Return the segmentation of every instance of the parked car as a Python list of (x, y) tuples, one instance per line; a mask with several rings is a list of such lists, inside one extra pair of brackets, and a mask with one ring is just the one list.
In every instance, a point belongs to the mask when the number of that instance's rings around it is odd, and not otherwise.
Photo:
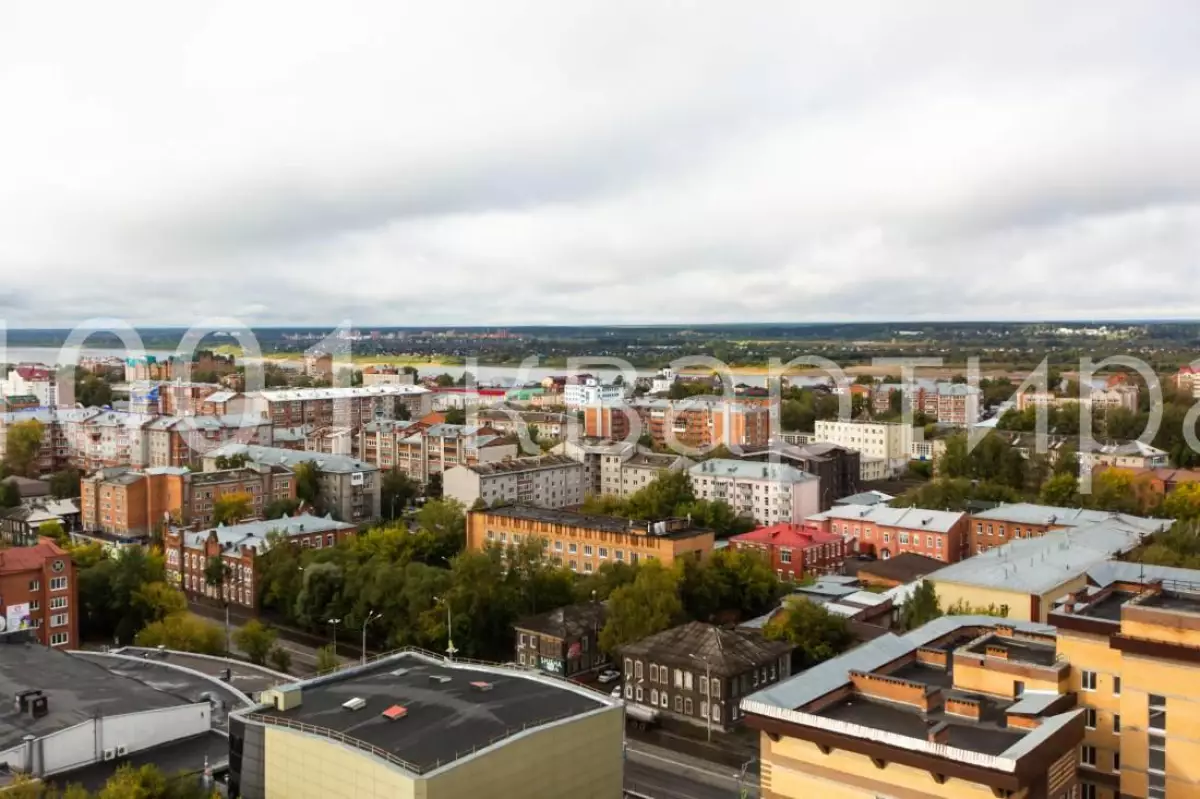
[(620, 672), (612, 669), (608, 669), (600, 672), (597, 679), (602, 684), (606, 684), (614, 681), (620, 678)]
[(613, 689), (610, 694), (612, 698), (622, 698), (622, 689), (620, 685), (616, 685)]

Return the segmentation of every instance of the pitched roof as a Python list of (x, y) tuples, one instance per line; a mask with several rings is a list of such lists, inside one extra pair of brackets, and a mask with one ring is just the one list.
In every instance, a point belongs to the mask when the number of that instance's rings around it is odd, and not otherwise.
[(1147, 532), (1156, 532), (1168, 524), (1170, 520), (1165, 520), (1097, 510), (1051, 506), (1020, 502), (1016, 503), (1002, 504), (994, 508), (972, 514), (973, 519), (982, 520), (1002, 521), (1019, 524), (1054, 525), (1063, 527), (1088, 525), (1106, 521), (1117, 521)]
[(937, 532), (948, 532), (967, 515), (961, 512), (931, 510), (922, 508), (894, 508), (883, 505), (856, 505), (847, 504), (834, 506), (809, 518), (815, 520), (833, 519), (861, 523), (870, 523), (890, 527)]
[(65, 556), (69, 554), (50, 539), (42, 537), (34, 546), (9, 548), (0, 550), (0, 574), (42, 569), (45, 560), (58, 556)]
[(737, 675), (779, 658), (795, 649), (793, 644), (780, 641), (770, 641), (755, 632), (725, 629), (706, 623), (693, 621), (647, 637), (620, 648), (622, 656), (648, 656), (657, 661), (688, 662), (706, 664), (714, 672), (723, 676)]
[(690, 474), (697, 476), (751, 480), (768, 480), (782, 482), (805, 482), (819, 479), (817, 477), (787, 464), (777, 463), (766, 463), (759, 461), (745, 461), (716, 458), (699, 463), (689, 469)]
[(904, 552), (885, 560), (877, 560), (872, 562), (860, 563), (857, 567), (858, 574), (864, 574), (905, 583), (913, 581), (940, 569), (945, 566), (945, 562), (916, 553)]
[(247, 547), (251, 547), (260, 552), (266, 550), (268, 535), (274, 531), (289, 537), (354, 529), (354, 525), (334, 520), (331, 516), (319, 517), (307, 514), (301, 514), (296, 516), (262, 520), (212, 528), (195, 532), (183, 531), (186, 546), (199, 548), (214, 532), (223, 551)]
[(780, 523), (733, 536), (731, 540), (747, 543), (802, 548), (820, 544), (837, 542), (842, 540), (840, 535), (825, 533), (814, 527), (789, 523)]
[(537, 615), (521, 619), (513, 624), (514, 628), (564, 639), (577, 637), (587, 632), (593, 632), (604, 626), (607, 616), (607, 608), (604, 602), (587, 602), (562, 607)]

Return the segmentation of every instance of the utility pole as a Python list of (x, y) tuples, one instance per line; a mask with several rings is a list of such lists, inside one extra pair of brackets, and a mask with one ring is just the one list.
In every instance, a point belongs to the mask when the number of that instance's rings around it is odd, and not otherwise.
[(332, 618), (326, 621), (333, 626), (332, 645), (335, 656), (337, 652), (337, 629), (342, 620), (341, 618)]
[(689, 656), (694, 659), (703, 661), (705, 665), (705, 700), (704, 705), (708, 711), (705, 714), (707, 740), (711, 744), (711, 739), (712, 727), (711, 723), (712, 715), (712, 695), (711, 670), (708, 656), (702, 657), (689, 653)]
[(443, 603), (446, 607), (447, 623), (447, 633), (448, 643), (446, 651), (448, 660), (453, 661), (455, 655), (458, 650), (454, 647), (452, 637), (452, 613), (448, 597), (434, 597), (435, 601)]
[(371, 610), (364, 621), (362, 629), (362, 643), (361, 662), (364, 666), (367, 660), (366, 637), (367, 628), (370, 622), (381, 615)]

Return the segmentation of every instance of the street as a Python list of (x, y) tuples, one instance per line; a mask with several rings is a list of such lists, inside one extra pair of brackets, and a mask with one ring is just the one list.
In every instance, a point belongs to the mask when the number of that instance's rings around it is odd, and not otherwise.
[(733, 797), (758, 797), (756, 771), (751, 771), (741, 781), (737, 770), (629, 739), (626, 750), (625, 775), (626, 796), (651, 799), (729, 799)]

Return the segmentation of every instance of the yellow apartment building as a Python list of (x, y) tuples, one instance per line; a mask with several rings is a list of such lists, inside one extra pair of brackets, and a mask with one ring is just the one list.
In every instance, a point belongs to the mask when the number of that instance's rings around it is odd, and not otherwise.
[(468, 549), (479, 552), (490, 545), (508, 546), (532, 539), (541, 539), (547, 559), (580, 573), (591, 573), (607, 562), (637, 563), (655, 559), (669, 566), (679, 557), (704, 558), (711, 552), (714, 544), (714, 531), (694, 527), (689, 519), (677, 518), (651, 522), (637, 521), (616, 517), (594, 516), (568, 511), (521, 505), (515, 505), (468, 512), (466, 535)]

